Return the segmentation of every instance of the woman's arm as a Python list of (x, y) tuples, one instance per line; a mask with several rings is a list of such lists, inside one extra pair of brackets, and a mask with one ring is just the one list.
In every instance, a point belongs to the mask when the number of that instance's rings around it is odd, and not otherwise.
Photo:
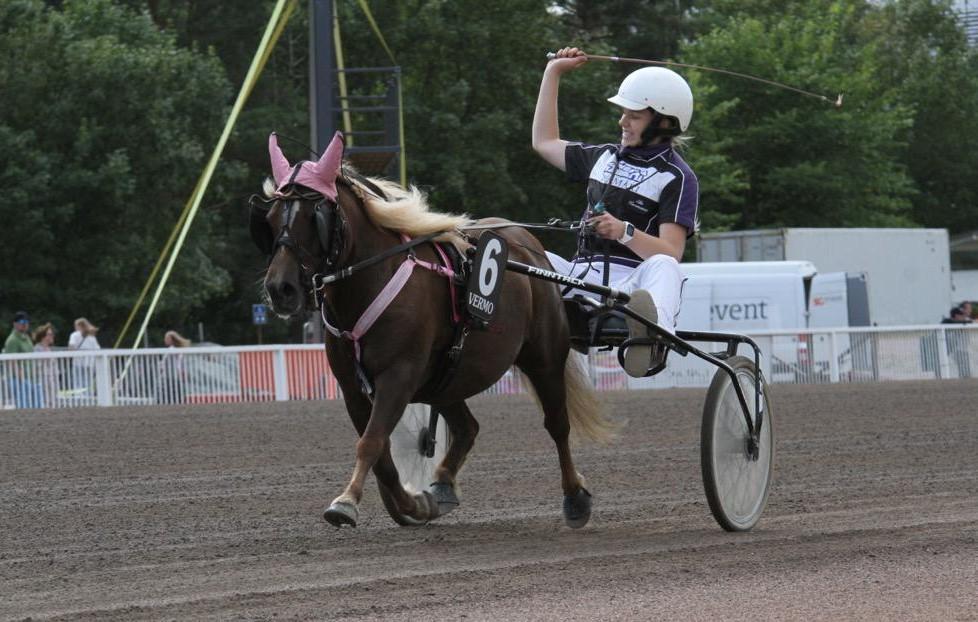
[[(636, 229), (633, 238), (625, 245), (633, 252), (644, 260), (656, 254), (663, 254), (671, 256), (681, 262), (685, 249), (687, 231), (684, 226), (674, 223), (663, 223), (659, 228), (659, 236), (655, 236)], [(593, 218), (589, 222), (600, 237), (613, 240), (619, 239), (625, 231), (626, 223), (606, 212)]]
[(544, 72), (536, 105), (532, 127), (532, 147), (544, 160), (561, 170), (565, 170), (564, 154), (567, 141), (560, 139), (558, 116), (558, 95), (560, 78), (565, 73), (574, 69), (587, 62), (587, 58), (583, 52), (577, 48), (564, 48), (557, 52), (555, 59), (549, 62)]
[[(673, 257), (677, 262), (681, 262), (684, 253), (687, 236), (687, 228), (675, 223), (663, 223), (659, 228), (659, 236), (657, 237), (644, 232), (636, 230), (633, 238), (625, 245), (644, 260), (656, 254), (664, 254)], [(620, 227), (624, 230), (624, 224)]]

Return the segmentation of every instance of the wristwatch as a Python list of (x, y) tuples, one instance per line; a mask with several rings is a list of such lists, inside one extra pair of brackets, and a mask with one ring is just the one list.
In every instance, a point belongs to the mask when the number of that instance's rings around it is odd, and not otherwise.
[(626, 244), (631, 241), (633, 237), (635, 232), (635, 228), (633, 224), (626, 221), (624, 230), (622, 236), (617, 239), (617, 242), (621, 244)]

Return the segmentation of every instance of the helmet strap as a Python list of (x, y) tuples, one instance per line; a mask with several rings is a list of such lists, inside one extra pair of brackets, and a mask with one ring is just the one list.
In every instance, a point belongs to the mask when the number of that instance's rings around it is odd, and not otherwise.
[(663, 119), (667, 118), (656, 110), (649, 108), (653, 115), (649, 124), (643, 132), (641, 136), (642, 144), (646, 145), (652, 142), (656, 138), (665, 136), (669, 137), (678, 136), (682, 131), (678, 126), (678, 122), (671, 127), (661, 127), (661, 123)]

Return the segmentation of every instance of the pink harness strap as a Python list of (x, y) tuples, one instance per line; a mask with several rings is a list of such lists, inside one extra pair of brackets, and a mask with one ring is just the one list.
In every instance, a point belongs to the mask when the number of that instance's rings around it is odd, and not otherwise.
[(442, 262), (443, 266), (438, 266), (426, 261), (415, 259), (418, 264), (428, 269), (436, 272), (448, 278), (449, 283), (452, 319), (454, 325), (461, 321), (461, 316), (458, 311), (456, 287), (454, 280), (455, 273), (451, 267), (451, 263), (445, 252), (439, 243), (433, 243), (434, 246)]
[[(440, 266), (433, 263), (418, 259), (413, 253), (407, 257), (384, 288), (363, 313), (356, 323), (351, 331), (341, 331), (329, 323), (325, 311), (325, 304), (321, 308), (321, 314), (326, 329), (335, 336), (353, 340), (356, 360), (360, 362), (361, 352), (359, 341), (396, 297), (409, 280), (415, 266), (420, 266), (448, 278), (450, 283), (453, 322), (458, 322), (460, 318), (456, 308), (456, 295), (454, 281), (454, 272), (451, 268), (449, 260), (441, 248), (435, 244), (437, 250), (444, 265)], [(402, 234), (402, 240), (407, 242), (410, 238)]]

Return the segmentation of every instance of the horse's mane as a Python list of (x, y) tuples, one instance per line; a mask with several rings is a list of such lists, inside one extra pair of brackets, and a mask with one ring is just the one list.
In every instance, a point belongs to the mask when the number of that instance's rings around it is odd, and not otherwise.
[[(381, 178), (356, 175), (343, 175), (363, 201), (367, 215), (375, 225), (413, 237), (421, 236), (441, 231), (445, 232), (434, 240), (449, 242), (461, 248), (466, 245), (455, 229), (472, 221), (468, 216), (431, 211), (425, 193), (413, 185), (405, 189), (395, 182)], [(275, 183), (270, 179), (266, 179), (262, 187), (266, 196), (271, 197), (275, 191)], [(384, 196), (379, 196), (370, 184), (379, 189)], [(348, 167), (344, 165), (344, 172), (353, 172)], [(366, 179), (367, 184), (359, 180)]]
[(381, 178), (365, 177), (367, 181), (381, 190), (384, 196), (379, 196), (366, 184), (352, 176), (347, 178), (358, 190), (363, 199), (368, 215), (377, 226), (403, 233), (413, 238), (441, 231), (447, 232), (434, 239), (458, 244), (460, 240), (456, 228), (471, 222), (469, 216), (431, 211), (425, 194), (413, 184), (405, 189), (395, 182)]

